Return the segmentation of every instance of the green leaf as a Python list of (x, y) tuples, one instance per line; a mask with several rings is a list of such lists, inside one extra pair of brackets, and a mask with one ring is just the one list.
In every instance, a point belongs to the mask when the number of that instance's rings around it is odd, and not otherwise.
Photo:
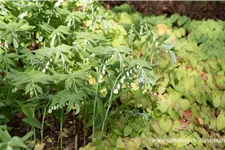
[(123, 136), (123, 134), (117, 129), (113, 129), (113, 132), (118, 135), (121, 136)]
[(101, 117), (104, 118), (105, 112), (104, 106), (101, 99), (97, 99), (97, 110)]
[(13, 80), (11, 81), (13, 81), (15, 86), (20, 86), (33, 80), (33, 82), (35, 82), (45, 84), (49, 84), (50, 81), (53, 81), (52, 77), (49, 75), (39, 71), (34, 70), (31, 66), (31, 68), (27, 68), (27, 70), (23, 72), (16, 71), (12, 69), (10, 71), (12, 72), (12, 76)]
[(43, 90), (42, 89), (40, 86), (35, 84), (35, 87), (38, 92), (42, 94), (43, 94)]
[(25, 90), (25, 94), (29, 93), (31, 90), (33, 86), (32, 82), (30, 82), (30, 83), (26, 85)]
[(132, 131), (133, 130), (131, 126), (130, 125), (126, 125), (124, 129), (124, 135), (125, 137), (129, 135)]
[(6, 150), (13, 150), (13, 147), (11, 145), (7, 144)]
[(49, 33), (54, 31), (55, 29), (55, 28), (51, 26), (47, 23), (45, 23), (41, 25), (38, 25), (44, 30)]
[(184, 109), (182, 110), (188, 110), (186, 109), (190, 108), (190, 104), (189, 100), (186, 99), (183, 99), (179, 100), (179, 102), (180, 106)]
[(173, 23), (177, 21), (178, 20), (180, 16), (177, 14), (173, 14), (170, 19), (171, 23)]
[(215, 96), (217, 97), (213, 98), (213, 104), (215, 108), (218, 108), (221, 104), (221, 100), (220, 96)]
[(153, 128), (156, 133), (160, 135), (162, 134), (162, 131), (158, 123), (156, 122), (155, 121), (152, 125)]
[(180, 17), (178, 21), (178, 25), (181, 26), (185, 24), (186, 21), (187, 23), (188, 17), (184, 16), (182, 17)]
[(0, 138), (2, 142), (9, 142), (11, 138), (11, 137), (7, 130), (3, 131), (4, 130), (0, 130)]
[(17, 147), (28, 148), (27, 145), (26, 146), (22, 139), (16, 136), (15, 136), (10, 140), (12, 141), (10, 141), (12, 146), (15, 147)]
[(13, 44), (15, 48), (18, 48), (18, 43), (16, 39), (14, 37), (13, 40)]
[(112, 78), (111, 78), (107, 75), (105, 78), (106, 83), (110, 86), (108, 87), (113, 87), (113, 82)]
[(31, 30), (35, 28), (35, 26), (31, 26), (28, 24), (22, 24), (24, 25), (20, 26), (20, 28), (22, 31), (26, 31)]
[(121, 36), (120, 36), (116, 38), (112, 41), (112, 46), (126, 45), (127, 44), (125, 39)]
[(217, 118), (217, 130), (219, 131), (225, 128), (225, 119), (224, 112), (222, 109), (221, 111)]
[(56, 30), (63, 33), (64, 34), (70, 34), (69, 29), (69, 27), (68, 26), (64, 26), (60, 25)]
[(39, 128), (40, 130), (41, 126), (41, 122), (38, 120), (34, 118), (25, 118), (22, 120), (33, 127)]
[(116, 148), (125, 148), (124, 143), (121, 137), (118, 137), (116, 141)]
[(116, 48), (118, 52), (128, 54), (130, 54), (132, 50), (129, 48), (125, 46), (121, 45), (122, 46), (118, 46), (114, 47)]
[(136, 149), (139, 149), (140, 145), (141, 147), (142, 141), (141, 137), (136, 137), (135, 136), (134, 141), (136, 145)]
[(129, 65), (129, 69), (135, 66), (139, 65), (143, 67), (144, 68), (152, 69), (152, 66), (147, 63), (146, 61), (139, 59), (135, 60), (132, 60)]
[(6, 43), (9, 44), (11, 44), (13, 41), (13, 35), (11, 34), (9, 34), (6, 39)]
[(147, 140), (150, 138), (145, 138), (143, 139), (142, 140), (142, 145), (143, 145), (149, 150), (153, 149), (152, 148), (150, 144), (152, 140), (150, 139), (151, 140)]
[(172, 65), (175, 65), (176, 63), (177, 62), (175, 53), (173, 51), (169, 51), (170, 57), (171, 57)]
[(29, 132), (24, 136), (22, 138), (23, 141), (27, 141), (34, 133), (35, 132), (31, 131)]
[(211, 118), (210, 123), (209, 129), (214, 129), (215, 130), (216, 129), (217, 121), (216, 119), (212, 119)]
[(165, 42), (160, 46), (159, 47), (167, 51), (171, 50), (175, 45), (174, 43), (166, 42)]
[(32, 118), (34, 109), (33, 107), (22, 107), (22, 111), (27, 117)]
[(125, 138), (124, 141), (125, 149), (128, 150), (138, 150), (138, 149), (140, 145), (139, 141), (140, 142), (141, 141), (137, 140), (136, 139), (137, 143), (133, 140), (135, 139), (131, 139)]
[(168, 102), (166, 100), (162, 100), (158, 102), (158, 107), (157, 108), (163, 113), (164, 113), (168, 110), (169, 106)]
[(172, 126), (172, 120), (170, 119), (165, 119), (161, 118), (159, 122), (160, 127), (164, 132), (165, 130), (165, 133), (169, 132)]
[[(185, 146), (189, 144), (190, 142), (190, 140), (188, 140), (189, 139), (191, 139), (185, 135), (183, 135), (178, 138), (179, 141), (179, 139), (182, 141), (179, 142), (175, 142), (174, 145), (178, 148), (184, 147)], [(182, 139), (188, 139), (186, 140), (187, 141), (183, 141), (180, 139)]]
[[(90, 52), (94, 53), (96, 55), (104, 55), (109, 53), (110, 52), (110, 48), (108, 48), (110, 47), (106, 48), (102, 46), (97, 46), (99, 47), (90, 48)], [(111, 48), (111, 50), (112, 50), (112, 49)]]
[(0, 148), (1, 150), (5, 150), (7, 146), (7, 143), (3, 143), (5, 142), (1, 143), (0, 144)]

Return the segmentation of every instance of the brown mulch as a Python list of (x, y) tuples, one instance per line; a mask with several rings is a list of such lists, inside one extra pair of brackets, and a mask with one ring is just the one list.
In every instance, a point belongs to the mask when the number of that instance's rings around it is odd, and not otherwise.
[[(91, 134), (90, 128), (85, 128), (85, 123), (82, 119), (81, 121), (79, 114), (75, 116), (74, 112), (70, 112), (69, 114), (65, 115), (65, 121), (63, 125), (63, 149), (68, 150), (75, 150), (86, 145), (88, 143), (92, 141), (89, 137)], [(42, 142), (46, 145), (44, 146), (44, 150), (55, 150), (59, 149), (60, 143), (59, 136), (60, 138), (60, 124), (58, 120), (53, 116), (48, 115), (46, 119), (45, 118), (44, 133), (44, 142)], [(22, 137), (31, 130), (31, 127), (21, 120), (26, 116), (20, 112), (19, 111), (20, 115), (18, 117), (18, 113), (7, 125), (12, 130), (9, 130), (10, 135), (13, 136), (17, 136)], [(38, 128), (36, 131), (36, 138), (40, 140), (40, 131)], [(41, 120), (41, 116), (40, 118), (37, 120)], [(30, 140), (32, 140), (32, 136)]]
[(204, 19), (225, 20), (225, 2), (211, 2), (191, 1), (193, 2), (187, 1), (105, 1), (107, 2), (103, 2), (106, 9), (110, 9), (115, 6), (118, 6), (124, 3), (128, 3), (134, 9), (144, 14), (145, 15), (159, 15), (166, 14), (169, 16), (175, 13), (176, 13), (182, 16), (186, 16), (199, 20)]

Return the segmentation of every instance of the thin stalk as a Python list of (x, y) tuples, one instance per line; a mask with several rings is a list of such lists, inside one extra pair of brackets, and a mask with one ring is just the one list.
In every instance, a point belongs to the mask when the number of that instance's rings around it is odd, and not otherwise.
[(133, 48), (133, 24), (129, 32), (130, 33), (129, 36), (129, 44), (132, 50)]
[(43, 132), (44, 124), (46, 113), (46, 106), (44, 109), (42, 121), (41, 128), (41, 141), (43, 144)]
[(153, 62), (153, 58), (155, 54), (155, 52), (153, 52), (152, 56), (151, 54), (150, 64), (151, 66)]
[(82, 119), (79, 119), (77, 131), (76, 129), (77, 136), (76, 134), (77, 137), (79, 133), (80, 126)]
[(113, 98), (112, 100), (113, 96), (113, 92), (120, 77), (123, 73), (123, 70), (118, 76), (115, 81), (112, 89), (110, 93), (109, 103), (107, 109), (103, 122), (102, 129), (101, 133), (102, 131), (102, 134), (105, 126), (106, 120), (108, 116), (109, 110), (111, 108), (112, 102)]
[(63, 142), (62, 136), (63, 126), (63, 108), (61, 112), (60, 123), (60, 150), (62, 150)]
[(77, 150), (78, 150), (78, 135), (76, 133), (75, 137), (75, 141), (73, 142), (75, 142), (75, 146), (74, 149)]
[(93, 114), (92, 121), (92, 133), (94, 136), (95, 130), (95, 115), (96, 111), (97, 101), (98, 89), (99, 83), (100, 73), (99, 68), (97, 71), (98, 73), (96, 87), (95, 97), (94, 104)]
[(35, 127), (32, 127), (32, 129), (34, 133), (34, 140), (36, 143), (36, 131)]
[[(36, 143), (36, 131), (35, 127), (32, 127), (32, 129), (34, 133), (34, 140)], [(35, 107), (33, 107), (32, 117), (35, 118)]]
[[(35, 84), (34, 84), (33, 80), (31, 81), (33, 85), (33, 92), (34, 90), (36, 100), (38, 101), (38, 97), (37, 92), (35, 88)], [(34, 141), (36, 141), (36, 131), (35, 127), (32, 127), (32, 129), (34, 132)], [(33, 107), (33, 115), (32, 113), (33, 118), (37, 118), (35, 116), (35, 107)]]
[(85, 146), (86, 142), (86, 129), (85, 124), (86, 126), (86, 121), (82, 122), (84, 123), (83, 126), (83, 133), (84, 131), (83, 140), (84, 138), (83, 142), (83, 146)]
[(78, 142), (77, 135), (76, 122), (75, 112), (73, 109), (73, 118), (74, 132), (74, 136), (75, 134), (74, 141), (74, 149), (77, 150), (78, 150)]

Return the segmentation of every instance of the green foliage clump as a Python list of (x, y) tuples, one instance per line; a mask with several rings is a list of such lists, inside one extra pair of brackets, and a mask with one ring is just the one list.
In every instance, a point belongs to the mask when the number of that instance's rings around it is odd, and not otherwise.
[[(169, 52), (172, 57), (173, 62), (175, 62), (175, 55), (173, 51), (174, 44), (167, 40), (169, 35), (156, 35), (152, 29), (152, 25), (147, 23), (139, 13), (132, 16), (125, 12), (118, 16), (117, 20), (113, 19), (116, 15), (113, 11), (106, 12), (98, 2), (79, 1), (75, 2), (64, 2), (38, 1), (34, 2), (28, 1), (3, 1), (1, 4), (2, 10), (0, 16), (0, 71), (1, 75), (0, 84), (0, 98), (1, 116), (0, 120), (1, 124), (5, 124), (11, 120), (13, 115), (18, 112), (22, 112), (26, 116), (22, 120), (31, 127), (34, 142), (30, 142), (29, 148), (41, 146), (39, 145), (33, 145), (39, 141), (43, 143), (45, 139), (44, 129), (47, 124), (45, 121), (47, 116), (54, 116), (60, 123), (60, 132), (59, 136), (60, 148), (63, 149), (63, 125), (65, 122), (65, 116), (72, 111), (80, 115), (82, 120), (87, 123), (86, 126), (92, 128), (93, 139), (102, 139), (112, 117), (112, 108), (121, 106), (116, 105), (121, 94), (129, 92), (136, 95), (137, 98), (141, 97), (141, 93), (150, 93), (158, 80), (158, 76), (155, 73), (154, 66), (157, 62), (157, 57), (158, 53), (164, 51)], [(129, 136), (131, 127), (127, 126), (124, 135)], [(137, 104), (147, 108), (147, 98), (143, 100), (146, 104)], [(11, 144), (11, 148), (17, 146)], [(7, 149), (10, 147), (4, 147), (1, 149)], [(114, 111), (116, 116), (118, 111)], [(5, 141), (1, 141), (3, 145)], [(21, 147), (25, 148), (23, 144)]]
[(0, 124), (7, 124), (17, 112), (23, 112), (24, 116), (23, 121), (33, 130), (22, 138), (10, 136), (6, 127), (0, 130), (1, 135), (5, 135), (7, 140), (0, 136), (0, 149), (24, 148), (25, 149), (43, 147), (46, 140), (44, 130), (47, 125), (46, 118), (50, 116), (55, 118), (60, 122), (59, 143), (61, 149), (63, 148), (64, 126), (66, 115), (72, 111), (85, 123), (84, 130), (92, 128), (92, 141), (84, 149), (172, 149), (198, 149), (202, 148), (209, 149), (224, 149), (224, 143), (205, 143), (189, 141), (176, 142), (172, 143), (167, 141), (153, 142), (157, 139), (197, 139), (222, 138), (225, 129), (224, 116), (225, 99), (224, 57), (224, 22), (211, 20), (203, 21), (192, 20), (187, 17), (175, 14), (168, 18), (164, 16), (143, 16), (126, 5), (107, 11), (97, 2), (81, 1), (52, 2), (48, 1), (5, 1), (0, 3), (2, 9), (0, 16)]

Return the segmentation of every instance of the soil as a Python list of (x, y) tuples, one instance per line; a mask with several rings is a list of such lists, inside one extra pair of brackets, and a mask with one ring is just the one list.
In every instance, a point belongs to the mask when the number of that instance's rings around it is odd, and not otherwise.
[(182, 16), (187, 16), (192, 18), (193, 19), (201, 20), (204, 19), (225, 20), (225, 2), (211, 2), (191, 1), (105, 1), (107, 2), (103, 2), (106, 9), (111, 9), (112, 7), (120, 5), (124, 3), (128, 3), (133, 9), (138, 11), (144, 14), (145, 15), (158, 15), (167, 14), (167, 16), (169, 16), (175, 13), (176, 13)]
[[(88, 143), (92, 140), (88, 137), (91, 135), (91, 131), (89, 127), (89, 129), (85, 128), (85, 123), (82, 119), (81, 121), (79, 114), (75, 116), (74, 112), (71, 112), (65, 116), (65, 122), (63, 125), (63, 149), (66, 150), (77, 150), (81, 147), (85, 146)], [(55, 150), (59, 149), (60, 144), (59, 140), (60, 134), (60, 123), (55, 117), (51, 116), (50, 116), (46, 118), (44, 128), (44, 139), (43, 143), (45, 144), (44, 149), (45, 150)], [(22, 137), (31, 130), (29, 125), (22, 121), (23, 117), (24, 119), (24, 114), (20, 113), (15, 116), (7, 125), (8, 127), (13, 128), (8, 132), (13, 136), (17, 136)], [(36, 130), (36, 133), (37, 139), (40, 139), (40, 130)], [(37, 120), (41, 120), (41, 118)]]

